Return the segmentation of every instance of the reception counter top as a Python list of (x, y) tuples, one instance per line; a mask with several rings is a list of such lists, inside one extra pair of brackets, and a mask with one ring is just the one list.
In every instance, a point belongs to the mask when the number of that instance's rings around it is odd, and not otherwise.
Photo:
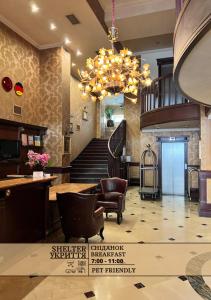
[(3, 190), (12, 188), (16, 186), (27, 185), (27, 184), (42, 183), (51, 181), (56, 179), (58, 177), (54, 176), (52, 176), (48, 178), (47, 177), (41, 178), (37, 179), (39, 178), (18, 178), (8, 179), (0, 181), (0, 190)]

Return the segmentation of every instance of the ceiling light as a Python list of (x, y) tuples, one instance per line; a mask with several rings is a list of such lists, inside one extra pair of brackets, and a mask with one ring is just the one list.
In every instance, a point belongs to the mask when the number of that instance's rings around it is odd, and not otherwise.
[(64, 41), (65, 45), (67, 45), (71, 43), (71, 40), (70, 42), (69, 38), (66, 37)]
[(31, 9), (32, 13), (36, 13), (41, 9), (34, 3), (31, 4)]
[(76, 54), (77, 56), (81, 56), (82, 54), (83, 53), (79, 50), (77, 50)]
[(53, 30), (51, 31), (56, 30), (57, 26), (53, 23), (50, 23), (50, 30)]
[[(152, 82), (150, 75), (150, 68), (149, 64), (144, 64), (142, 70), (140, 70), (140, 62), (129, 49), (124, 49), (119, 52), (121, 53), (115, 53), (114, 44), (118, 39), (118, 30), (115, 26), (115, 0), (112, 0), (112, 26), (109, 30), (109, 35), (108, 37), (112, 47), (109, 49), (100, 48), (96, 57), (87, 59), (86, 64), (87, 70), (83, 71), (79, 71), (81, 82), (79, 87), (82, 93), (83, 97), (91, 96), (92, 100), (96, 98), (103, 100), (106, 96), (117, 95), (122, 92), (131, 102), (136, 103), (138, 99), (140, 85), (143, 86), (150, 86)], [(78, 50), (76, 54), (78, 57), (80, 51)]]
[(72, 63), (72, 67), (75, 67), (77, 65), (74, 63)]

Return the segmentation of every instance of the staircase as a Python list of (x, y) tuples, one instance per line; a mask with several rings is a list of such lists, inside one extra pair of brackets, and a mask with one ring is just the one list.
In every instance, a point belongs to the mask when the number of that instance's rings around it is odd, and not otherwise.
[(75, 160), (71, 163), (70, 182), (77, 183), (99, 183), (100, 179), (108, 177), (108, 140), (102, 139), (93, 139)]

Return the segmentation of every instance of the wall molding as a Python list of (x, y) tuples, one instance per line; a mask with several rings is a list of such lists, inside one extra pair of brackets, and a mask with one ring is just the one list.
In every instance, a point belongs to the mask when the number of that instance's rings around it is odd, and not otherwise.
[(20, 28), (0, 14), (0, 22), (1, 22), (17, 34), (33, 46), (39, 50), (43, 50), (48, 49), (60, 47), (64, 44), (61, 42), (50, 44), (45, 44), (41, 45), (36, 42), (29, 36), (23, 32)]
[[(154, 13), (159, 12), (164, 10), (168, 10), (175, 9), (175, 0), (157, 0), (155, 5), (155, 0), (147, 0), (143, 1), (139, 0), (133, 1), (129, 0), (128, 2), (124, 3), (116, 4), (116, 19), (120, 19), (132, 17), (137, 16), (141, 14), (142, 15)], [(112, 10), (111, 5), (109, 5), (105, 7), (105, 20), (106, 22), (110, 22), (112, 18)]]

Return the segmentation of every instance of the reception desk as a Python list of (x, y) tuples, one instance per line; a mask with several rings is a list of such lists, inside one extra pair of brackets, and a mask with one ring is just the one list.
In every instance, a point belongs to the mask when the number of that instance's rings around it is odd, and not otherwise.
[(52, 176), (49, 178), (38, 179), (28, 178), (20, 178), (4, 180), (0, 181), (0, 243), (26, 243), (35, 242), (45, 238), (47, 231), (47, 216), (50, 182), (58, 177)]

